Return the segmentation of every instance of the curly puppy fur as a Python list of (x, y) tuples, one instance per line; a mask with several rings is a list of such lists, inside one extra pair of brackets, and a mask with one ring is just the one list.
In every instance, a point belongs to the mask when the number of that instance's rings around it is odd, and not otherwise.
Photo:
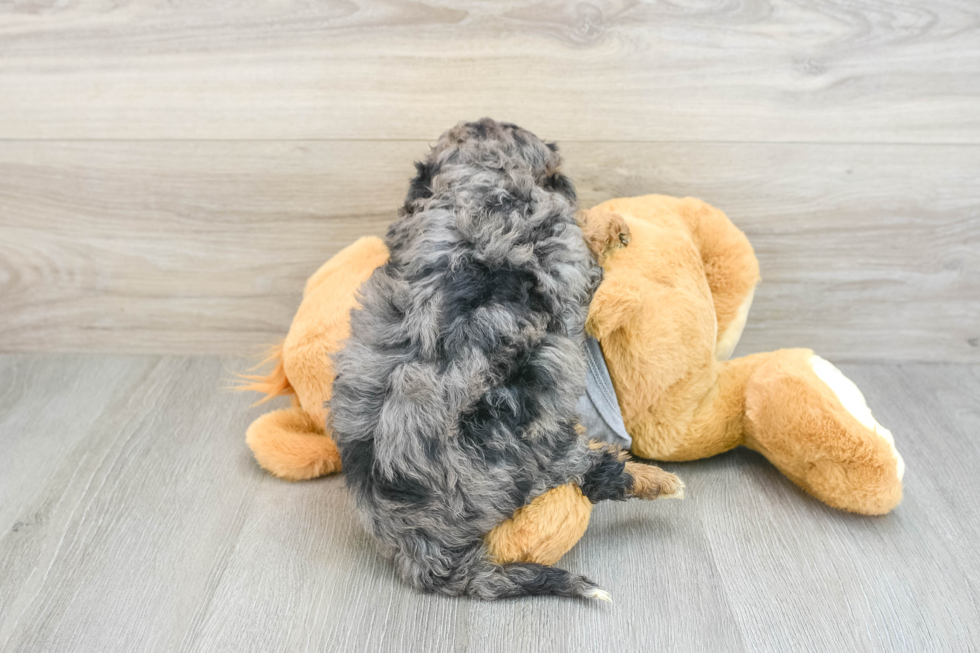
[(608, 445), (591, 446), (577, 428), (576, 403), (585, 388), (584, 327), (588, 305), (601, 279), (601, 270), (590, 253), (574, 215), (575, 191), (561, 171), (557, 148), (515, 125), (486, 120), (461, 124), (445, 133), (418, 168), (404, 206), (385, 237), (391, 258), (362, 286), (361, 307), (351, 312), (352, 335), (336, 358), (330, 417), (348, 483), (364, 521), (405, 580), (423, 590), (488, 599), (526, 595), (554, 595), (608, 598), (592, 581), (560, 569), (530, 563), (492, 564), (482, 538), (545, 490), (574, 481), (592, 501), (630, 496), (634, 486), (622, 450)]

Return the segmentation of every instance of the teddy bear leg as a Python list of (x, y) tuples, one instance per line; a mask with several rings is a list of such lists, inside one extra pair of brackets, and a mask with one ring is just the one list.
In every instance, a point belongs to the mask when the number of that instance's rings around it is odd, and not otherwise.
[(325, 433), (325, 426), (302, 409), (295, 407), (272, 411), (261, 416), (252, 423), (246, 433), (247, 443), (261, 467), (278, 477), (294, 481), (309, 479), (340, 471), (341, 463), (339, 451), (332, 438)]
[(745, 388), (757, 368), (765, 362), (770, 354), (755, 354), (717, 364), (717, 373), (702, 378), (696, 375), (673, 385), (672, 392), (676, 401), (663, 401), (657, 410), (626, 424), (634, 441), (631, 450), (635, 455), (653, 460), (677, 462), (697, 460), (720, 454), (744, 444)]
[(576, 544), (586, 531), (593, 505), (576, 484), (567, 484), (549, 490), (515, 512), (512, 517), (495, 528), (485, 536), (485, 541), (492, 560), (498, 564), (517, 562), (532, 562), (547, 565), (553, 565)]
[(808, 349), (774, 351), (765, 363), (757, 368), (746, 386), (745, 409), (745, 445), (765, 455), (784, 474), (809, 493), (832, 507), (867, 515), (886, 514), (901, 501), (904, 462), (895, 448), (891, 433), (875, 421), (859, 389), (835, 367)]

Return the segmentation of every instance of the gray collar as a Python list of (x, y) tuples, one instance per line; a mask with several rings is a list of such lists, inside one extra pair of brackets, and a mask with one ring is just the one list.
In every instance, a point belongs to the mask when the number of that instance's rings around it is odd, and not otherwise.
[(581, 397), (577, 406), (581, 423), (585, 428), (590, 439), (596, 439), (618, 444), (629, 451), (632, 444), (631, 436), (627, 433), (616, 395), (599, 342), (594, 338), (588, 336), (585, 346), (587, 362), (586, 394)]

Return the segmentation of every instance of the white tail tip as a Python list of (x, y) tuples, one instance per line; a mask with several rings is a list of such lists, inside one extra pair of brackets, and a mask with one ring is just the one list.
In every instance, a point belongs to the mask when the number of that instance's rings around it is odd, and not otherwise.
[(595, 599), (611, 603), (612, 599), (609, 593), (599, 588), (593, 588), (587, 592), (585, 596), (588, 598)]

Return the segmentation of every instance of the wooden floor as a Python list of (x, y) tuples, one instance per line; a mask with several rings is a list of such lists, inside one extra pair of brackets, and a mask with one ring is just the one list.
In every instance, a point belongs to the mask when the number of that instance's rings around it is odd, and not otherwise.
[(980, 514), (975, 505), (980, 489), (980, 365), (862, 364), (842, 367), (864, 390), (877, 418), (892, 430), (908, 465), (905, 500), (890, 516), (866, 519), (831, 510), (802, 494), (756, 454), (742, 450), (698, 463), (670, 465), (688, 482), (689, 498), (681, 502), (600, 504), (585, 538), (559, 564), (597, 579), (614, 597), (614, 604), (543, 598), (492, 603), (417, 594), (397, 579), (391, 566), (378, 556), (356, 520), (340, 476), (295, 485), (266, 476), (254, 463), (243, 441), (245, 427), (261, 410), (248, 408), (249, 398), (220, 390), (243, 361), (215, 358), (54, 355), (5, 355), (0, 364), (0, 651), (426, 651), (784, 651), (977, 651), (980, 607)]

